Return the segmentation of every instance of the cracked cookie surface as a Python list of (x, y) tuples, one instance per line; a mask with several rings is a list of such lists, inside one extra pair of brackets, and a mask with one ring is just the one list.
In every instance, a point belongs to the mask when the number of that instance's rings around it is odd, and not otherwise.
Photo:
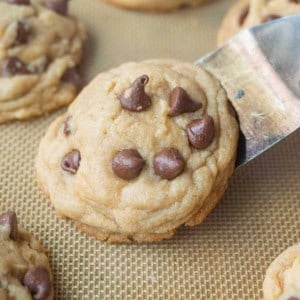
[(37, 176), (40, 187), (48, 195), (58, 214), (74, 220), (78, 228), (100, 239), (111, 242), (142, 241), (155, 241), (172, 237), (176, 228), (183, 224), (191, 226), (201, 223), (215, 206), (227, 187), (227, 182), (234, 168), (238, 135), (238, 126), (223, 88), (215, 78), (203, 69), (190, 64), (174, 60), (150, 60), (138, 63), (128, 63), (99, 75), (87, 86), (70, 106), (67, 113), (53, 122), (41, 142), (36, 161)]
[(300, 300), (300, 244), (298, 244), (289, 248), (282, 253), (272, 262), (267, 271), (263, 286), (264, 298), (266, 300)]
[(0, 122), (16, 119), (23, 119), (43, 114), (58, 108), (69, 103), (75, 98), (80, 87), (80, 77), (76, 68), (81, 60), (85, 31), (81, 23), (77, 21), (74, 17), (68, 16), (67, 7), (67, 1), (45, 0), (32, 0), (28, 1), (12, 0), (0, 0), (0, 68)]
[(49, 300), (53, 299), (52, 277), (48, 260), (43, 247), (33, 236), (18, 226), (15, 212), (9, 211), (0, 216), (0, 300)]
[(295, 14), (300, 13), (300, 1), (296, 0), (239, 0), (228, 12), (223, 20), (218, 33), (218, 45), (220, 46), (226, 42), (229, 38), (236, 34), (241, 30), (247, 28), (267, 22), (278, 18)]

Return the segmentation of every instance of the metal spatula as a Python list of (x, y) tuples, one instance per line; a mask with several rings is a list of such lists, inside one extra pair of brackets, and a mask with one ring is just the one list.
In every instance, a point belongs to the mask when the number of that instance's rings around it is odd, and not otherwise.
[(237, 113), (241, 128), (240, 143), (238, 153), (237, 166), (243, 165), (285, 138), (300, 127), (300, 15), (296, 15), (277, 20), (248, 30), (244, 30), (233, 38), (223, 47), (198, 60), (196, 63), (202, 66), (218, 78), (226, 90), (229, 98)]

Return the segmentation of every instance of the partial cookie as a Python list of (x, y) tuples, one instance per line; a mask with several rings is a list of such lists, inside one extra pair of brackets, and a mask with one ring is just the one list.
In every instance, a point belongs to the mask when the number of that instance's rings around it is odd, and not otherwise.
[(237, 33), (241, 30), (247, 28), (267, 22), (284, 16), (288, 16), (294, 14), (300, 13), (300, 1), (296, 0), (239, 0), (229, 11), (225, 17), (222, 23), (218, 33), (218, 45), (220, 46), (225, 43), (228, 39)]
[(289, 248), (282, 253), (272, 262), (267, 271), (265, 279), (263, 286), (264, 298), (266, 300), (300, 300), (300, 244), (294, 246)]
[(196, 6), (206, 1), (204, 0), (152, 0), (104, 0), (112, 4), (124, 7), (130, 9), (140, 10), (157, 11), (168, 11), (176, 9), (185, 6)]
[(69, 108), (67, 113), (53, 122), (40, 144), (36, 164), (38, 181), (59, 214), (75, 220), (78, 228), (100, 239), (111, 242), (136, 241), (155, 241), (172, 237), (176, 228), (183, 224), (191, 226), (201, 223), (215, 206), (227, 187), (227, 182), (234, 168), (238, 135), (238, 125), (230, 107), (224, 90), (217, 79), (200, 67), (174, 60), (151, 60), (138, 63), (128, 63), (99, 75), (87, 86)]
[(0, 300), (49, 300), (53, 299), (52, 277), (48, 260), (44, 249), (38, 241), (30, 234), (24, 230), (18, 227), (16, 215), (13, 211), (8, 211), (0, 216)]
[(0, 0), (0, 118), (0, 122), (16, 119), (22, 119), (43, 114), (67, 104), (71, 102), (76, 96), (80, 87), (80, 78), (77, 68), (82, 56), (83, 44), (85, 33), (83, 26), (74, 17), (68, 16), (68, 0)]

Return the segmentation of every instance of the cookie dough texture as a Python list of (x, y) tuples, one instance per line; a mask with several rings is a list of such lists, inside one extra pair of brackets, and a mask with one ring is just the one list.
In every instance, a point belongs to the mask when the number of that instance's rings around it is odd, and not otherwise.
[(53, 292), (52, 283), (51, 283), (50, 291), (45, 292), (45, 283), (39, 278), (40, 281), (36, 280), (33, 284), (37, 284), (34, 288), (35, 292), (30, 292), (29, 288), (25, 286), (24, 282), (29, 282), (28, 278), (33, 278), (31, 270), (33, 270), (37, 268), (45, 270), (49, 274), (49, 278), (51, 278), (51, 272), (48, 259), (42, 246), (30, 233), (19, 227), (17, 230), (17, 237), (11, 236), (10, 232), (11, 228), (4, 224), (0, 224), (0, 300), (30, 300), (34, 299), (45, 300), (53, 300)]
[(300, 13), (300, 2), (296, 0), (295, 1), (291, 0), (238, 0), (236, 4), (229, 10), (227, 14), (223, 20), (218, 33), (218, 44), (219, 46), (223, 44), (231, 37), (236, 34), (241, 30), (266, 22), (279, 17), (282, 17)]
[(167, 11), (174, 10), (181, 7), (186, 6), (196, 6), (206, 1), (204, 0), (105, 0), (105, 1), (115, 5), (121, 6), (130, 9), (142, 10), (155, 11)]
[[(41, 142), (36, 161), (36, 166), (38, 181), (43, 191), (48, 195), (58, 214), (74, 220), (78, 228), (98, 238), (109, 242), (146, 241), (156, 241), (173, 236), (176, 228), (183, 224), (193, 226), (201, 223), (215, 206), (227, 187), (228, 178), (232, 174), (235, 160), (238, 135), (238, 126), (224, 91), (218, 80), (201, 68), (190, 64), (174, 60), (150, 60), (138, 63), (128, 63), (99, 75), (88, 85), (71, 105), (66, 113), (53, 122)], [(123, 180), (114, 174), (111, 164), (113, 158), (121, 149), (136, 149), (146, 162), (138, 177), (132, 180)], [(163, 179), (154, 173), (153, 157), (164, 148), (176, 148), (185, 161), (184, 171), (172, 180)], [(151, 100), (151, 105), (147, 110), (139, 112), (131, 112), (122, 108), (119, 97), (141, 75), (150, 77), (145, 89)], [(214, 139), (207, 148), (200, 150), (194, 148), (189, 145), (186, 128), (191, 121), (201, 117), (207, 113), (214, 119), (215, 131)], [(184, 113), (174, 117), (168, 116), (170, 92), (177, 86), (184, 88), (194, 101), (201, 102), (201, 109), (191, 113)], [(79, 150), (81, 155), (81, 162), (76, 174), (65, 172), (61, 167), (62, 159), (74, 149)]]
[[(75, 18), (58, 13), (55, 11), (47, 8), (44, 4), (43, 0), (31, 0), (29, 5), (12, 4), (5, 0), (0, 0), (0, 66), (2, 69), (2, 74), (0, 74), (0, 123), (6, 121), (14, 119), (22, 119), (42, 114), (58, 108), (71, 102), (75, 97), (77, 93), (77, 87), (68, 77), (64, 82), (62, 79), (65, 72), (77, 66), (81, 59), (83, 44), (85, 33), (83, 26)], [(6, 59), (16, 57), (25, 64), (27, 72), (13, 74), (7, 75), (4, 69)], [(21, 22), (28, 32), (20, 31), (19, 24)], [(21, 39), (18, 35), (22, 35)]]
[(291, 247), (286, 250), (281, 254), (272, 262), (267, 271), (263, 286), (264, 298), (266, 300), (293, 300), (300, 299), (300, 244)]

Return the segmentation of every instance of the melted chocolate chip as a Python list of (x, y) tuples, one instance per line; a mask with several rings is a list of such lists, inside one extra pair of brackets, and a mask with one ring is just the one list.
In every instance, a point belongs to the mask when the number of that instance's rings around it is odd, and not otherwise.
[(69, 123), (69, 121), (71, 118), (71, 116), (68, 116), (63, 122), (63, 127), (64, 125), (63, 131), (66, 137), (67, 136), (68, 136), (72, 133), (71, 130)]
[(279, 18), (281, 18), (281, 16), (273, 14), (270, 14), (263, 18), (262, 23), (265, 23), (270, 21), (275, 20)]
[(76, 68), (73, 67), (66, 70), (62, 77), (62, 81), (67, 82), (73, 84), (76, 88), (79, 91), (82, 86), (82, 81), (80, 76)]
[(61, 165), (62, 169), (72, 174), (76, 174), (79, 167), (80, 166), (81, 158), (80, 152), (77, 150), (73, 150), (65, 156), (61, 163)]
[(66, 15), (68, 10), (68, 0), (44, 0), (46, 7), (47, 7), (52, 10), (58, 13), (59, 14)]
[(30, 5), (30, 0), (7, 0), (7, 2), (11, 4), (22, 5)]
[(27, 74), (29, 73), (29, 69), (28, 71), (26, 64), (16, 57), (11, 57), (6, 59), (5, 59), (2, 64), (2, 75), (6, 77), (7, 77), (20, 74)]
[(239, 25), (242, 26), (244, 24), (245, 20), (247, 17), (249, 13), (250, 8), (248, 4), (247, 6), (246, 6), (241, 10), (238, 21)]
[(168, 115), (172, 117), (177, 116), (183, 113), (191, 112), (195, 112), (196, 111), (202, 107), (202, 104), (198, 102), (193, 101), (186, 91), (183, 88), (179, 87), (175, 87), (172, 91), (170, 95), (169, 103), (171, 108)]
[(175, 178), (181, 174), (184, 169), (185, 165), (184, 159), (183, 158), (179, 151), (173, 148), (166, 148), (161, 151), (155, 155), (153, 162), (153, 163), (155, 174), (159, 176), (164, 179), (171, 180)]
[(133, 82), (129, 88), (122, 92), (122, 93), (119, 98), (122, 107), (127, 110), (135, 112), (138, 112), (143, 111), (150, 107), (151, 103), (151, 98), (147, 94), (145, 91), (145, 87), (149, 80), (149, 78), (147, 75), (143, 75), (138, 78)]
[(133, 149), (125, 149), (120, 151), (113, 157), (112, 162), (112, 170), (114, 171), (115, 175), (125, 180), (130, 180), (135, 178), (138, 177), (145, 164), (144, 160), (137, 150)]
[[(299, 4), (300, 3), (299, 0), (289, 0), (289, 2)], [(299, 298), (299, 300), (300, 300), (300, 299)]]
[(49, 273), (47, 269), (41, 266), (39, 266), (29, 270), (25, 275), (23, 279), (23, 283), (29, 290), (34, 300), (44, 300), (48, 298), (50, 296), (51, 292), (51, 283)]
[(17, 239), (18, 231), (17, 218), (15, 212), (11, 211), (7, 211), (7, 212), (1, 215), (0, 218), (0, 225), (7, 227), (9, 227), (10, 233), (10, 235), (9, 235), (11, 239), (15, 240)]
[(31, 30), (29, 24), (22, 21), (18, 21), (17, 28), (17, 33), (16, 37), (15, 44), (23, 44), (27, 43), (29, 35), (30, 35)]
[(214, 122), (213, 118), (208, 115), (204, 115), (201, 119), (197, 119), (191, 122), (187, 127), (187, 132), (189, 141), (192, 146), (198, 149), (203, 149), (209, 146), (209, 145), (213, 140), (215, 133)]

